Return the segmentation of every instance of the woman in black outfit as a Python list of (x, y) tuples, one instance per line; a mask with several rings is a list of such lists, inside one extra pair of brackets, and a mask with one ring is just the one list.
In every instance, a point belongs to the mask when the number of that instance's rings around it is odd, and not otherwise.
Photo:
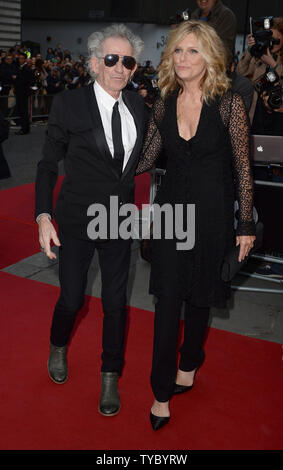
[[(159, 81), (160, 97), (156, 99), (152, 111), (142, 157), (137, 169), (137, 175), (152, 167), (162, 148), (166, 152), (167, 166), (165, 179), (157, 194), (155, 203), (161, 205), (168, 203), (174, 208), (176, 204), (182, 204), (185, 218), (187, 204), (195, 204), (195, 243), (193, 249), (179, 250), (176, 244), (178, 237), (166, 239), (165, 224), (161, 222), (161, 239), (153, 239), (150, 293), (157, 297), (155, 313), (154, 341), (151, 383), (155, 398), (150, 415), (152, 426), (155, 431), (169, 422), (169, 401), (172, 395), (190, 390), (193, 385), (195, 372), (204, 360), (203, 342), (208, 322), (210, 306), (223, 307), (230, 293), (229, 284), (221, 280), (221, 267), (224, 256), (236, 244), (240, 244), (239, 261), (245, 257), (253, 245), (255, 230), (253, 219), (253, 185), (250, 167), (249, 144), (249, 126), (244, 104), (240, 96), (232, 92), (230, 82), (226, 74), (225, 50), (214, 29), (202, 22), (185, 21), (171, 31), (159, 70)], [(184, 339), (181, 349), (180, 363), (177, 370), (176, 357), (181, 303), (186, 301)], [(236, 235), (234, 231), (234, 201), (236, 197), (239, 203), (239, 217)]]

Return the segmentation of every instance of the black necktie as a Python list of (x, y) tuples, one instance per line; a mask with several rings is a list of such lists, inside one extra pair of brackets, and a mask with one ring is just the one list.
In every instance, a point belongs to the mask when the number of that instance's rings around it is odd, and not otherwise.
[(114, 162), (121, 176), (123, 168), (124, 153), (124, 149), (122, 139), (121, 123), (121, 119), (120, 114), (118, 108), (118, 102), (117, 100), (114, 106), (113, 105), (112, 120), (112, 135), (114, 151)]

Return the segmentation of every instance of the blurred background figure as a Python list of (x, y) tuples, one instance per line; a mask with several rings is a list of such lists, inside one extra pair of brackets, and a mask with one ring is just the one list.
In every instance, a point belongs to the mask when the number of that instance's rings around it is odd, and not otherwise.
[(8, 122), (4, 118), (2, 113), (0, 109), (0, 179), (2, 179), (9, 178), (11, 175), (9, 167), (4, 155), (4, 154), (1, 143), (8, 138), (9, 132), (9, 126)]
[(228, 56), (228, 62), (232, 62), (235, 52), (235, 43), (237, 31), (237, 22), (236, 17), (232, 10), (223, 4), (221, 0), (197, 0), (198, 8), (192, 13), (191, 18), (192, 19), (204, 21), (215, 29), (218, 35), (223, 42)]
[(18, 57), (19, 64), (19, 68), (16, 73), (14, 77), (14, 84), (16, 99), (16, 104), (18, 112), (20, 119), (21, 130), (15, 133), (18, 135), (22, 135), (30, 133), (29, 108), (28, 99), (32, 92), (31, 87), (35, 82), (34, 75), (27, 63), (27, 58), (26, 54), (21, 52)]

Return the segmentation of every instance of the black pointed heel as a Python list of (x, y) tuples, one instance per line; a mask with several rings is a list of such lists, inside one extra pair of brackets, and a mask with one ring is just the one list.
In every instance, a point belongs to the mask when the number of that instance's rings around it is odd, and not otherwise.
[(175, 383), (174, 386), (173, 394), (179, 394), (187, 392), (193, 388), (193, 385), (189, 386), (180, 385)]
[[(174, 384), (173, 395), (176, 394), (181, 394), (189, 391), (193, 388), (194, 384), (194, 381), (193, 384), (189, 386), (181, 385), (176, 383)], [(196, 375), (198, 371), (198, 368), (197, 368), (194, 375), (194, 380), (195, 382)]]
[(158, 430), (164, 426), (169, 422), (170, 418), (171, 417), (161, 417), (154, 415), (151, 411), (150, 414), (150, 419), (153, 430)]

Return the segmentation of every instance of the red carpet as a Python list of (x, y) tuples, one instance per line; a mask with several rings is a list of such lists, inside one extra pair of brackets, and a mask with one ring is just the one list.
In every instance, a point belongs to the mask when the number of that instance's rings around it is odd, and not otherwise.
[(15, 263), (38, 252), (39, 250), (38, 234), (34, 224), (20, 222), (16, 220), (12, 220), (0, 217), (0, 269)]
[(282, 347), (278, 344), (211, 329), (206, 344), (207, 359), (197, 376), (195, 388), (186, 395), (174, 397), (171, 402), (171, 421), (165, 428), (156, 433), (151, 429), (148, 416), (152, 401), (149, 377), (151, 358), (153, 323), (153, 313), (134, 308), (130, 308), (130, 321), (126, 352), (126, 364), (123, 376), (120, 381), (122, 408), (117, 416), (105, 419), (98, 412), (102, 317), (100, 301), (90, 297), (72, 340), (68, 355), (70, 369), (68, 382), (63, 385), (56, 385), (49, 379), (46, 368), (51, 311), (58, 295), (58, 288), (0, 272), (1, 317), (0, 365), (1, 369), (0, 402), (1, 430), (0, 450), (22, 449), (27, 450), (59, 449), (64, 450), (83, 450), (155, 449), (160, 450), (243, 449), (282, 449), (282, 394), (283, 376)]
[[(0, 269), (15, 263), (38, 252), (39, 248), (37, 227), (34, 221), (34, 183), (24, 185), (0, 191)], [(136, 192), (135, 196), (137, 205), (140, 209), (142, 203), (147, 203), (149, 199), (150, 177), (147, 173), (136, 178)], [(56, 201), (63, 179), (61, 175), (57, 182), (54, 193), (54, 202)]]
[(135, 178), (135, 203), (139, 210), (140, 209), (142, 208), (142, 204), (147, 204), (149, 203), (150, 195), (150, 187), (151, 177), (149, 173), (145, 173), (141, 175), (140, 175)]
[[(34, 220), (34, 182), (20, 186), (0, 191), (0, 269), (15, 263), (38, 252), (39, 251), (38, 232), (37, 226)], [(63, 177), (59, 177), (54, 193), (54, 201), (56, 200), (62, 183)]]

